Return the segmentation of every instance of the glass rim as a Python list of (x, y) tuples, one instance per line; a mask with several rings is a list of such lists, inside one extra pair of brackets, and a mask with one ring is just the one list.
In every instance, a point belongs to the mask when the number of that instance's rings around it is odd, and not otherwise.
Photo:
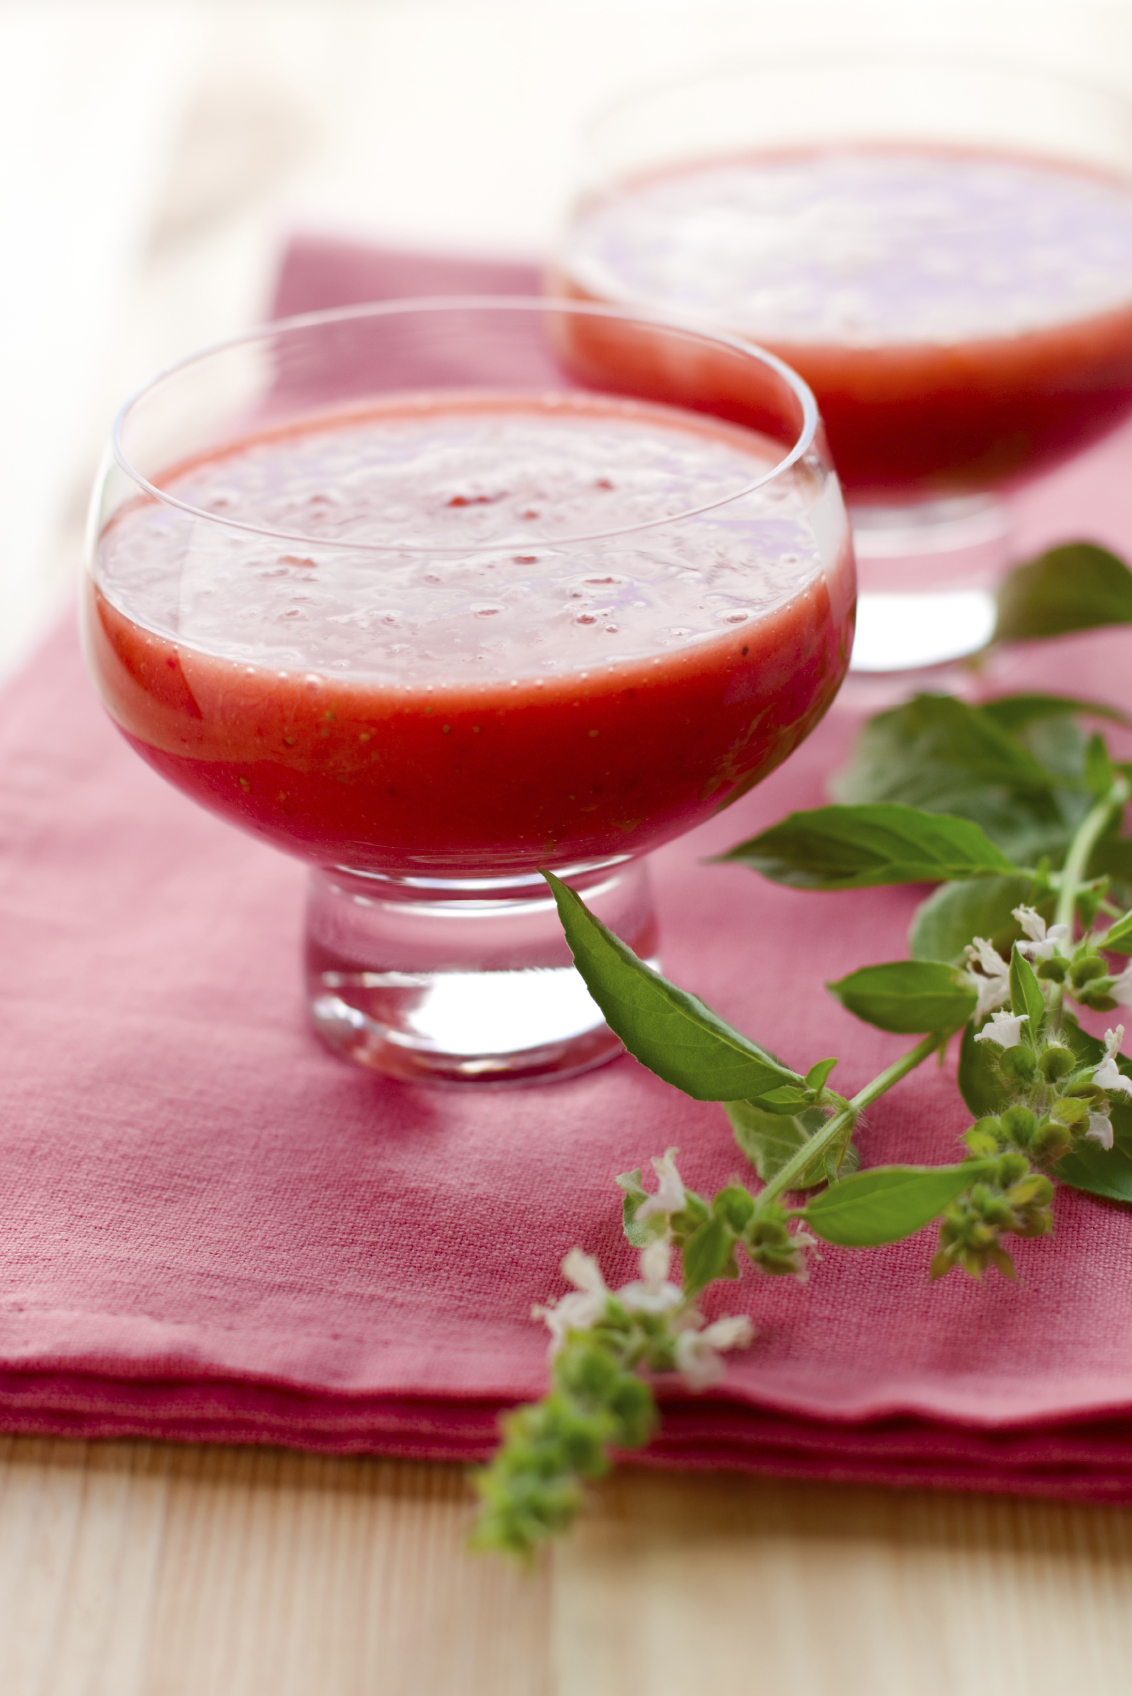
[(868, 42), (846, 37), (843, 41), (777, 47), (765, 52), (750, 51), (737, 57), (704, 59), (686, 69), (627, 84), (592, 107), (580, 130), (582, 146), (592, 146), (599, 128), (637, 105), (691, 88), (809, 66), (852, 69), (868, 65), (879, 68), (889, 65), (943, 73), (979, 72), (1001, 76), (1017, 83), (1042, 81), (1085, 94), (1101, 94), (1132, 114), (1132, 92), (1122, 85), (1104, 80), (1100, 73), (1064, 69), (1033, 57), (1019, 59), (999, 52), (986, 52), (959, 47), (938, 49), (932, 44)]
[[(149, 481), (131, 461), (124, 448), (122, 434), (132, 409), (168, 380), (218, 354), (300, 330), (405, 314), (476, 310), (571, 313), (580, 316), (626, 321), (675, 331), (721, 347), (768, 367), (784, 382), (801, 406), (801, 423), (793, 446), (765, 472), (720, 498), (664, 516), (606, 530), (555, 536), (523, 536), (530, 545), (550, 548), (627, 536), (678, 524), (729, 505), (770, 484), (800, 461), (813, 445), (820, 421), (816, 400), (806, 381), (781, 358), (750, 340), (716, 329), (711, 323), (644, 307), (608, 306), (552, 296), (448, 295), (398, 298), (300, 314), (270, 321), (212, 344), (163, 368), (129, 396), (113, 419), (109, 447), (114, 460), (127, 477), (154, 500), (204, 522), (245, 534), (314, 547), (361, 553), (425, 553), (460, 555), (491, 553), (513, 545), (508, 540), (448, 546), (414, 538), (385, 542), (319, 537), (268, 528), (195, 507)], [(748, 427), (729, 420), (718, 420), (739, 431)], [(672, 403), (672, 412), (690, 411)]]

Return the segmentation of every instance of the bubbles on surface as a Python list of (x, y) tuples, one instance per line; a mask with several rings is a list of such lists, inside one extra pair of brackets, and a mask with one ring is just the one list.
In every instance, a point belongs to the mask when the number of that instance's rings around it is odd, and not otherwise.
[[(99, 544), (98, 580), (124, 612), (184, 643), (277, 666), (344, 671), (403, 682), (566, 674), (610, 659), (610, 637), (617, 637), (616, 658), (627, 661), (718, 634), (721, 618), (756, 618), (794, 596), (823, 566), (809, 517), (810, 481), (791, 470), (777, 482), (678, 523), (524, 549), (480, 546), (490, 527), (534, 511), (556, 513), (570, 524), (630, 525), (655, 506), (658, 484), (679, 511), (723, 490), (741, 489), (773, 464), (779, 451), (732, 427), (647, 407), (571, 397), (568, 404), (533, 403), (520, 412), (433, 411), (408, 402), (400, 411), (251, 443), (215, 462), (199, 462), (175, 485), (176, 496), (207, 510), (218, 485), (245, 523), (282, 524), (312, 511), (332, 514), (335, 528), (358, 539), (342, 545), (296, 547), (151, 503), (118, 514)], [(436, 524), (446, 544), (434, 550), (365, 546), (363, 539)], [(454, 534), (467, 538), (463, 549), (448, 546)]]
[(863, 346), (924, 342), (952, 344), (975, 336), (1018, 334), (1118, 306), (1132, 299), (1132, 185), (1041, 162), (936, 151), (842, 146), (814, 152), (713, 162), (637, 182), (586, 209), (569, 234), (563, 259), (568, 273), (598, 299), (652, 301), (773, 340)]

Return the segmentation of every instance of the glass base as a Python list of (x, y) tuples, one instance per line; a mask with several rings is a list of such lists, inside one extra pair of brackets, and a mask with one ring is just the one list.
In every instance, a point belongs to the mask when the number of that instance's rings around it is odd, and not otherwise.
[[(623, 1052), (572, 963), (553, 900), (541, 876), (478, 880), (391, 878), (339, 868), (316, 868), (310, 873), (306, 937), (306, 979), (309, 1010), (316, 1032), (335, 1054), (400, 1079), (433, 1083), (523, 1084), (565, 1078), (602, 1064)], [(565, 870), (562, 874), (584, 897), (588, 907), (641, 957), (656, 967), (657, 930), (645, 863), (621, 861)]]
[(1005, 507), (995, 496), (981, 495), (900, 507), (861, 507), (850, 510), (859, 581), (857, 630), (850, 670), (858, 674), (888, 674), (912, 680), (915, 674), (948, 665), (982, 650), (992, 638), (996, 617), (995, 584), (1007, 564), (1009, 526)]

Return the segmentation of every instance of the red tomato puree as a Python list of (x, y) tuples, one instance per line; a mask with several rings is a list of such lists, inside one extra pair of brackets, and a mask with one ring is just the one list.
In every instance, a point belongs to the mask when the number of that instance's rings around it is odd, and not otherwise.
[(1040, 159), (899, 146), (855, 146), (706, 161), (628, 182), (581, 207), (566, 240), (553, 281), (555, 292), (610, 303), (645, 303), (693, 315), (767, 346), (798, 370), (815, 392), (840, 478), (852, 498), (890, 500), (976, 489), (1040, 470), (1105, 433), (1132, 407), (1132, 182)]
[[(167, 473), (160, 487), (184, 507), (144, 497), (118, 510), (103, 532), (88, 589), (84, 626), (90, 663), (106, 708), (139, 754), (191, 797), (277, 846), (315, 862), (394, 874), (492, 876), (645, 851), (696, 824), (780, 764), (826, 710), (846, 670), (853, 625), (853, 572), (836, 484), (804, 464), (749, 494), (740, 492), (782, 458), (782, 449), (747, 431), (659, 406), (588, 396), (414, 398), (256, 435)], [(695, 517), (674, 517), (709, 502), (721, 503)]]

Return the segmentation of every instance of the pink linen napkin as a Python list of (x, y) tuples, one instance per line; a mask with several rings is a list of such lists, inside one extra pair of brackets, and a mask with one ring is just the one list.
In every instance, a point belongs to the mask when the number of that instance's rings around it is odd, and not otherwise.
[[(543, 1389), (546, 1339), (528, 1309), (562, 1292), (558, 1261), (576, 1243), (600, 1255), (611, 1279), (631, 1277), (635, 1258), (620, 1235), (614, 1175), (675, 1144), (687, 1182), (709, 1192), (741, 1166), (721, 1109), (688, 1101), (626, 1058), (576, 1081), (509, 1093), (412, 1089), (342, 1065), (305, 1027), (299, 971), (303, 869), (182, 800), (131, 753), (97, 705), (69, 622), (33, 660), (0, 703), (0, 1429), (83, 1435), (271, 1442), (327, 1451), (470, 1459), (490, 1451), (498, 1410)], [(1132, 1214), (1068, 1192), (1058, 1197), (1056, 1238), (1017, 1244), (1018, 1284), (950, 1278), (928, 1287), (929, 1234), (867, 1255), (827, 1248), (807, 1287), (748, 1274), (720, 1305), (751, 1314), (759, 1335), (719, 1389), (697, 1397), (666, 1389), (664, 1431), (646, 1458), (660, 1464), (735, 1466), (786, 1475), (1023, 1491), (1132, 1502)], [(864, 962), (901, 957), (915, 891), (799, 895), (702, 859), (796, 808), (817, 805), (858, 719), (843, 703), (785, 768), (718, 820), (654, 858), (666, 969), (738, 1025), (798, 1065), (839, 1051), (838, 1087), (851, 1091), (900, 1050), (903, 1041), (858, 1024), (825, 994), (823, 983)], [(534, 268), (399, 255), (310, 240), (293, 244), (283, 268), (276, 307), (292, 311), (412, 290), (536, 289)], [(1018, 514), (1028, 544), (1083, 534), (1132, 550), (1126, 432), (1024, 499)], [(949, 1077), (926, 1067), (875, 1107), (861, 1138), (865, 1161), (950, 1159), (966, 1118)], [(1132, 636), (1120, 630), (1061, 643), (1055, 686), (1132, 706)], [(1014, 658), (1003, 686), (1039, 687), (1046, 650)]]

